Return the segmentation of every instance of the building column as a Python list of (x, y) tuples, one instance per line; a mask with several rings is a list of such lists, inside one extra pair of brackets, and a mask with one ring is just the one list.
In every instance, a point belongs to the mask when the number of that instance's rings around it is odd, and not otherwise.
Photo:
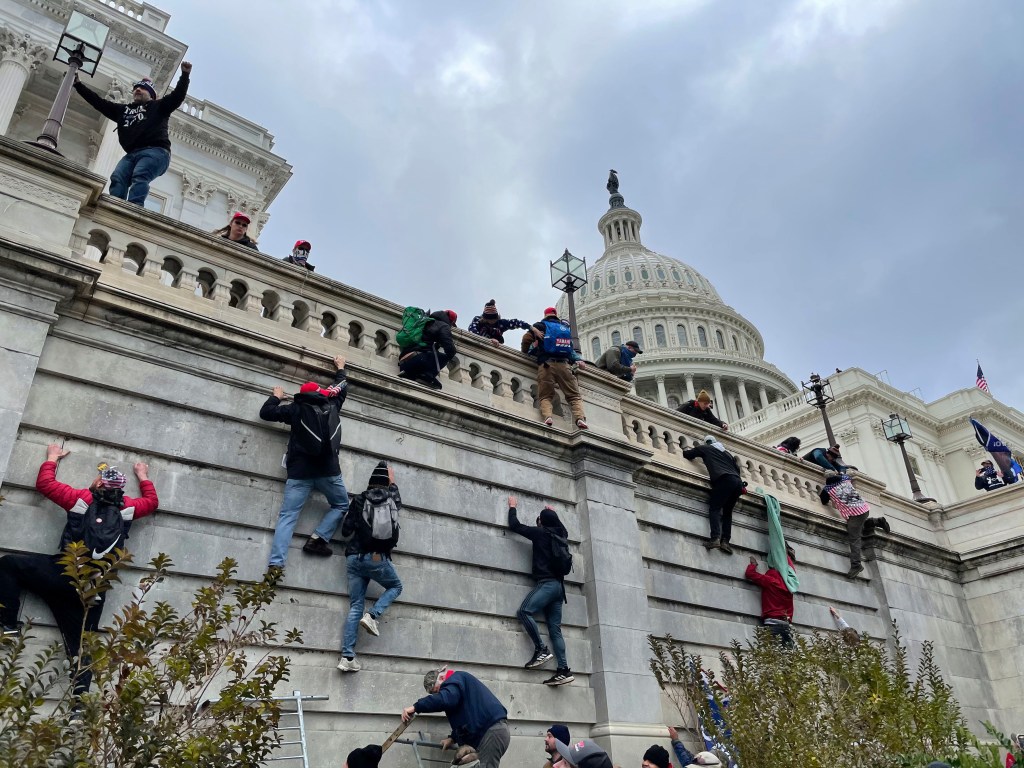
[(35, 44), (28, 35), (18, 36), (8, 30), (2, 30), (0, 34), (0, 135), (6, 135), (17, 104), (31, 72), (49, 57), (49, 51), (41, 45)]
[(715, 374), (712, 378), (716, 409), (719, 414), (720, 419), (722, 414), (726, 412), (727, 405), (721, 385), (721, 377)]
[(767, 408), (770, 404), (769, 401), (767, 391), (764, 385), (759, 385), (758, 389), (760, 401), (763, 408)]
[(696, 397), (694, 386), (693, 376), (690, 374), (684, 374), (686, 394), (688, 400), (694, 400)]
[[(107, 178), (107, 183), (103, 191), (109, 191), (109, 178), (115, 167), (124, 154), (119, 142), (115, 123), (101, 116), (99, 130), (101, 138), (95, 157), (91, 165), (91, 170), (98, 175)], [(124, 86), (115, 78), (104, 95), (107, 100), (119, 102), (125, 101), (127, 97)]]
[(656, 380), (658, 395), (658, 402), (664, 407), (668, 407), (667, 393), (665, 383), (665, 375), (657, 375)]
[(738, 389), (741, 403), (744, 412), (744, 416), (748, 416), (753, 413), (746, 389), (744, 379), (738, 379)]

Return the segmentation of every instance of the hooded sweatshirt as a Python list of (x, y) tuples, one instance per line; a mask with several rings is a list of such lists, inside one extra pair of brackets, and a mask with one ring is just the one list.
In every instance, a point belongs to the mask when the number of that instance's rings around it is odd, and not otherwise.
[(537, 581), (554, 580), (561, 581), (563, 577), (557, 576), (552, 572), (551, 564), (552, 554), (552, 533), (567, 539), (568, 533), (554, 510), (545, 508), (540, 514), (541, 526), (527, 526), (518, 521), (516, 507), (510, 507), (508, 513), (508, 521), (509, 527), (512, 531), (529, 539), (532, 543), (532, 575)]
[(173, 91), (164, 97), (141, 103), (116, 103), (104, 99), (81, 82), (76, 82), (73, 87), (92, 107), (117, 124), (119, 143), (126, 153), (145, 148), (160, 148), (170, 151), (171, 145), (168, 133), (168, 122), (171, 114), (180, 107), (186, 96), (189, 84), (189, 75), (182, 72)]
[(738, 460), (724, 448), (722, 443), (715, 441), (684, 450), (682, 455), (689, 460), (699, 457), (704, 461), (709, 474), (709, 479), (714, 482), (727, 477), (733, 477), (737, 480), (741, 479)]

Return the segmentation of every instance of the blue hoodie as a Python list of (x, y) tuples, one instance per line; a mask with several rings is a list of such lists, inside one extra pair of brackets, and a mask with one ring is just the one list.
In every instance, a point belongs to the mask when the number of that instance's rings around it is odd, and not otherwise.
[(471, 674), (458, 671), (451, 674), (442, 684), (438, 692), (426, 696), (415, 702), (414, 708), (417, 713), (445, 712), (451, 727), (451, 737), (460, 745), (469, 745), (476, 749), (486, 731), (497, 722), (507, 717), (507, 711), (490, 690)]

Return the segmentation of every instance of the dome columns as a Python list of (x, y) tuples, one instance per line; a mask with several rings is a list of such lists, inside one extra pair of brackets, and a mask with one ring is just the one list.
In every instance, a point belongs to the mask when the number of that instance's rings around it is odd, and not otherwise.
[(758, 389), (759, 397), (761, 402), (762, 408), (767, 408), (769, 405), (769, 401), (767, 391), (765, 385), (759, 385)]
[(684, 375), (687, 399), (692, 400), (696, 399), (696, 394), (694, 386), (694, 376), (688, 373)]
[(746, 388), (746, 383), (744, 379), (738, 379), (738, 387), (741, 403), (743, 410), (744, 416), (747, 416), (753, 413), (748, 396)]
[(721, 384), (721, 376), (716, 374), (712, 376), (713, 391), (714, 389), (716, 407), (719, 412), (719, 418), (721, 418), (721, 414), (726, 413), (726, 409), (728, 404), (724, 396)]
[(668, 399), (664, 375), (656, 375), (656, 381), (659, 404), (664, 407), (668, 407)]

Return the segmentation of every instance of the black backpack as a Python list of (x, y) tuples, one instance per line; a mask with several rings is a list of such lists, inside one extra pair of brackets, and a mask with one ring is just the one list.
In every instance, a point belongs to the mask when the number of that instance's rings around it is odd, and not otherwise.
[(551, 554), (550, 567), (553, 575), (559, 577), (563, 577), (567, 575), (572, 571), (573, 565), (573, 557), (570, 550), (568, 539), (556, 533), (549, 531), (551, 543)]
[(293, 424), (291, 432), (293, 445), (297, 451), (308, 456), (317, 457), (337, 453), (340, 448), (341, 432), (341, 423), (339, 409), (333, 406), (325, 396), (321, 395), (312, 396), (301, 394), (294, 399), (299, 410), (297, 419)]
[(73, 541), (81, 541), (89, 548), (92, 558), (98, 560), (118, 548), (124, 548), (131, 522), (125, 520), (121, 514), (123, 503), (123, 491), (118, 489), (93, 493), (93, 500), (84, 514), (68, 513), (68, 521), (62, 534), (60, 547), (62, 551)]

